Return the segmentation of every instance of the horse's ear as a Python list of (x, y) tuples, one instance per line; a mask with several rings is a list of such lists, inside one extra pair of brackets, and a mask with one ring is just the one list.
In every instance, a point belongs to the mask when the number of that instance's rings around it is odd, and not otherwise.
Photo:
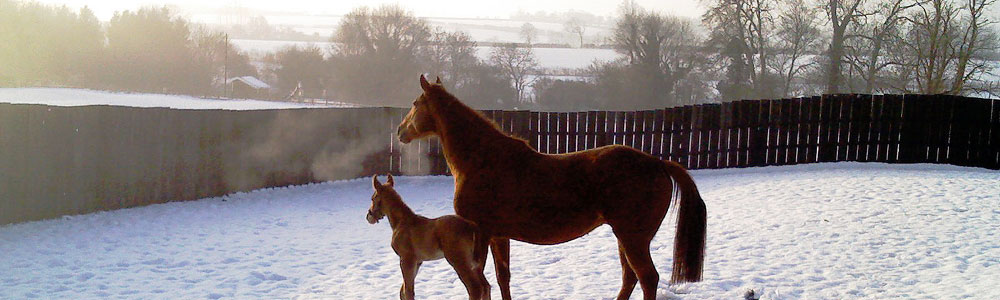
[(388, 174), (387, 184), (386, 185), (390, 187), (392, 187), (394, 186), (394, 182), (393, 177), (391, 174)]
[(377, 180), (378, 175), (373, 175), (372, 180), (373, 188), (378, 189), (382, 187), (382, 184)]
[(430, 90), (430, 85), (423, 74), (421, 74), (420, 77), (420, 83), (421, 87), (425, 92)]
[(436, 84), (440, 84), (438, 85), (442, 84), (441, 78), (438, 76), (436, 79)]

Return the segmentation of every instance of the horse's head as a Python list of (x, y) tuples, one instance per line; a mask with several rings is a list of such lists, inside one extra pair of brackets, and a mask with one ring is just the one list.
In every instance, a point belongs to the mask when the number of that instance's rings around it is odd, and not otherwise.
[(383, 205), (385, 197), (398, 197), (398, 194), (395, 193), (393, 189), (394, 183), (392, 175), (390, 173), (386, 184), (380, 183), (377, 178), (378, 175), (373, 176), (372, 182), (373, 184), (374, 192), (371, 198), (372, 202), (366, 216), (367, 221), (371, 224), (375, 224), (380, 220), (385, 217), (385, 213), (383, 210)]
[(406, 116), (400, 124), (397, 131), (399, 139), (404, 144), (414, 140), (437, 134), (437, 130), (429, 104), (429, 102), (435, 100), (443, 91), (440, 78), (437, 78), (435, 85), (430, 84), (422, 74), (419, 81), (424, 92), (413, 101), (413, 106)]

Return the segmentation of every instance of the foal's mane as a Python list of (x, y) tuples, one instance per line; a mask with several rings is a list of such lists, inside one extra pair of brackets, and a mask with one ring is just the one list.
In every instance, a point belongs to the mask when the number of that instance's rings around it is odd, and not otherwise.
[(434, 83), (430, 85), (430, 89), (426, 92), (432, 101), (437, 101), (436, 110), (439, 117), (447, 114), (448, 118), (441, 118), (450, 122), (456, 122), (467, 128), (473, 129), (483, 134), (488, 134), (493, 132), (501, 136), (515, 140), (530, 146), (527, 141), (522, 138), (514, 136), (504, 130), (495, 122), (478, 111), (471, 108), (445, 89), (441, 84)]

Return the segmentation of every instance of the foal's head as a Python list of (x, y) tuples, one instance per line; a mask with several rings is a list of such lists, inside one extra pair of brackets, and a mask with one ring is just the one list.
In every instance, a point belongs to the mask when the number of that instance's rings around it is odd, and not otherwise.
[(403, 143), (408, 143), (413, 140), (422, 138), (436, 134), (436, 128), (428, 103), (437, 97), (441, 97), (447, 94), (441, 86), (441, 81), (439, 77), (434, 84), (429, 83), (423, 75), (420, 75), (420, 82), (423, 93), (416, 98), (411, 109), (399, 126), (398, 131), (399, 140)]
[(392, 175), (390, 174), (387, 181), (384, 185), (377, 180), (377, 175), (373, 176), (372, 182), (373, 184), (374, 192), (371, 198), (372, 203), (367, 213), (366, 219), (370, 224), (374, 224), (386, 216), (385, 211), (383, 211), (383, 204), (386, 202), (383, 200), (389, 197), (394, 197), (398, 198), (399, 196), (393, 188), (394, 184)]

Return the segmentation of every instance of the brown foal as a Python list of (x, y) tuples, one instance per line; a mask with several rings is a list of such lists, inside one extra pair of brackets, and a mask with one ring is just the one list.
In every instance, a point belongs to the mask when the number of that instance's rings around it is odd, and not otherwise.
[(490, 299), (490, 287), (483, 273), (486, 256), (485, 245), (488, 240), (478, 236), (478, 228), (471, 222), (454, 214), (431, 219), (415, 214), (402, 200), (398, 193), (393, 189), (394, 184), (393, 177), (389, 174), (387, 183), (383, 185), (378, 180), (376, 175), (372, 178), (374, 191), (372, 202), (367, 214), (367, 219), (370, 224), (374, 224), (387, 215), (393, 231), (391, 246), (400, 258), (400, 265), (404, 282), (400, 289), (400, 300), (414, 300), (414, 279), (422, 262), (444, 258), (452, 266), (467, 289), (470, 300)]

